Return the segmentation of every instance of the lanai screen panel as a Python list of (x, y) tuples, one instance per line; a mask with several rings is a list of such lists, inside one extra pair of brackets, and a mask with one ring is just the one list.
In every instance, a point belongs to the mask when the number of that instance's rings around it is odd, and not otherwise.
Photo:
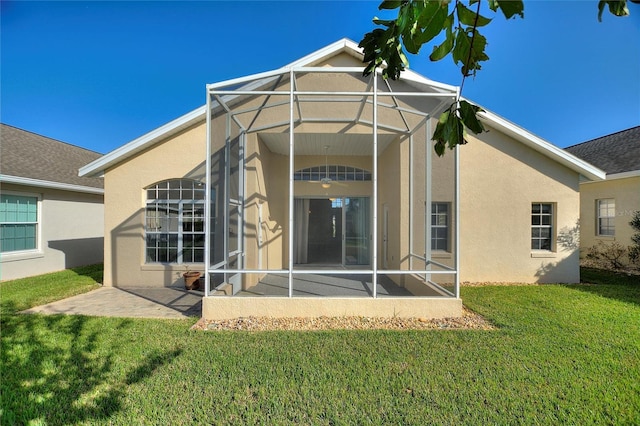
[(410, 269), (423, 269), (435, 272), (419, 274), (420, 276), (439, 290), (455, 294), (455, 276), (457, 249), (456, 244), (456, 224), (457, 218), (455, 161), (457, 152), (448, 149), (442, 157), (437, 156), (433, 148), (432, 134), (436, 124), (436, 119), (431, 119), (417, 129), (410, 142), (409, 156), (410, 172), (410, 215), (409, 219), (411, 232), (409, 233)]
[[(281, 295), (284, 290), (288, 296), (365, 296), (369, 297), (432, 296), (424, 288), (437, 288), (446, 296), (454, 296), (455, 270), (455, 174), (453, 153), (440, 160), (426, 155), (432, 151), (430, 116), (450, 94), (422, 99), (414, 84), (389, 84), (381, 79), (366, 78), (352, 71), (305, 69), (299, 72), (272, 74), (261, 80), (235, 85), (233, 94), (218, 87), (208, 91), (209, 183), (210, 205), (209, 234), (208, 294), (231, 295)], [(306, 168), (323, 171), (325, 175), (318, 180), (295, 181), (295, 172)], [(372, 179), (357, 181), (336, 178), (356, 169), (362, 170)], [(432, 260), (433, 248), (442, 251), (442, 262)], [(386, 96), (395, 90), (403, 92), (398, 96)], [(432, 190), (435, 181), (441, 186)]]

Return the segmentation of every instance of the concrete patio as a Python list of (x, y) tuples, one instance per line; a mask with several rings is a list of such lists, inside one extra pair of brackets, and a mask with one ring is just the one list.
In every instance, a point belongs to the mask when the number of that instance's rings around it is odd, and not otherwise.
[[(304, 297), (373, 297), (373, 287), (371, 274), (328, 274), (324, 275), (314, 274), (294, 274), (293, 287), (293, 296)], [(268, 274), (260, 280), (258, 284), (238, 294), (238, 296), (276, 296), (284, 297), (288, 296), (288, 276), (284, 274)], [(409, 291), (397, 285), (387, 276), (379, 274), (377, 285), (377, 297), (383, 297), (387, 296), (400, 297), (413, 296)], [(440, 296), (434, 290), (433, 296)]]
[(180, 319), (191, 317), (200, 317), (202, 310), (202, 299), (203, 293), (198, 291), (187, 291), (182, 288), (175, 287), (161, 288), (128, 288), (102, 287), (93, 291), (23, 311), (23, 313), (58, 314), (117, 317)]

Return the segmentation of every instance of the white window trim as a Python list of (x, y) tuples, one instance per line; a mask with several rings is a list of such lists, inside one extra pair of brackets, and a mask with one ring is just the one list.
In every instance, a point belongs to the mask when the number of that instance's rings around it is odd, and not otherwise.
[[(615, 220), (616, 216), (615, 209), (615, 198), (602, 198), (600, 199), (596, 199), (596, 212), (595, 217), (596, 221), (595, 228), (595, 233), (597, 237), (609, 239), (615, 239)], [(601, 218), (613, 219), (613, 235), (605, 234), (601, 234), (600, 221)], [(601, 217), (600, 214), (600, 205), (601, 201), (613, 201), (613, 215), (609, 216)]]
[(550, 223), (549, 227), (550, 229), (550, 249), (536, 249), (530, 248), (532, 256), (530, 257), (552, 257), (557, 252), (556, 247), (557, 240), (556, 235), (556, 216), (557, 206), (555, 202), (541, 201), (534, 201), (530, 203), (529, 218), (529, 248), (533, 237), (531, 237), (531, 230), (535, 227), (541, 228), (544, 225), (531, 225), (531, 218), (533, 214), (532, 208), (534, 204), (540, 204), (542, 205), (547, 204), (551, 206)]
[(2, 191), (2, 194), (37, 198), (37, 212), (36, 235), (36, 248), (34, 249), (5, 252), (0, 252), (0, 257), (2, 262), (6, 262), (44, 257), (44, 252), (42, 246), (42, 230), (43, 226), (42, 219), (42, 194), (40, 193), (25, 192), (19, 191)]
[[(191, 265), (198, 267), (206, 262), (183, 262), (182, 255), (184, 230), (182, 231), (184, 206), (185, 204), (194, 205), (202, 205), (206, 210), (206, 199), (149, 199), (147, 191), (152, 187), (160, 183), (176, 180), (185, 181), (199, 182), (198, 180), (183, 178), (175, 178), (173, 179), (166, 179), (155, 183), (143, 189), (145, 206), (144, 209), (144, 218), (143, 227), (144, 233), (143, 256), (143, 261), (141, 266), (144, 268), (152, 268), (156, 266), (164, 268), (168, 266), (176, 266), (183, 267)], [(157, 232), (151, 232), (147, 231), (147, 209), (149, 205), (157, 205), (159, 200), (166, 203), (178, 205), (178, 233), (167, 233), (178, 235), (177, 262), (156, 262), (147, 261), (147, 236), (149, 233), (154, 234), (162, 234)], [(207, 232), (204, 229), (203, 233)]]
[(429, 225), (432, 229), (431, 236), (431, 240), (428, 244), (433, 244), (434, 237), (433, 228), (445, 228), (447, 236), (446, 243), (446, 249), (431, 249), (433, 255), (442, 258), (446, 258), (446, 255), (451, 253), (451, 202), (436, 201), (432, 201), (432, 206), (430, 212), (430, 218), (433, 219), (433, 206), (437, 204), (443, 204), (447, 206), (446, 221), (446, 226), (432, 225), (430, 219)]

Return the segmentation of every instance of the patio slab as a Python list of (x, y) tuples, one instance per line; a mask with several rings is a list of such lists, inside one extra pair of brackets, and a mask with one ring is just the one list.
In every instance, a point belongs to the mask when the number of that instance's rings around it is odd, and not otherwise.
[(189, 317), (200, 317), (202, 310), (202, 292), (189, 291), (179, 288), (128, 288), (102, 287), (93, 291), (23, 311), (23, 313), (62, 314), (95, 316), (118, 317), (181, 319)]
[[(373, 297), (371, 274), (328, 274), (324, 275), (310, 274), (294, 274), (293, 285), (293, 296), (303, 297), (307, 296), (324, 297)], [(288, 276), (280, 274), (267, 274), (258, 284), (246, 290), (239, 292), (238, 296), (250, 297), (259, 296), (277, 296), (284, 297), (288, 296)], [(377, 297), (391, 296), (396, 297), (407, 297), (414, 296), (408, 290), (397, 285), (385, 275), (379, 275), (377, 287)], [(440, 296), (437, 292), (433, 291), (432, 296)]]

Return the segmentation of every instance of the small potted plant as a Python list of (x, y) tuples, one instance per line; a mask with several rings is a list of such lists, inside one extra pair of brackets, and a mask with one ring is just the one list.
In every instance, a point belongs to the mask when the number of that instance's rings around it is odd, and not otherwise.
[(200, 278), (201, 274), (197, 271), (192, 271), (187, 267), (183, 275), (186, 290), (196, 290), (200, 288)]

